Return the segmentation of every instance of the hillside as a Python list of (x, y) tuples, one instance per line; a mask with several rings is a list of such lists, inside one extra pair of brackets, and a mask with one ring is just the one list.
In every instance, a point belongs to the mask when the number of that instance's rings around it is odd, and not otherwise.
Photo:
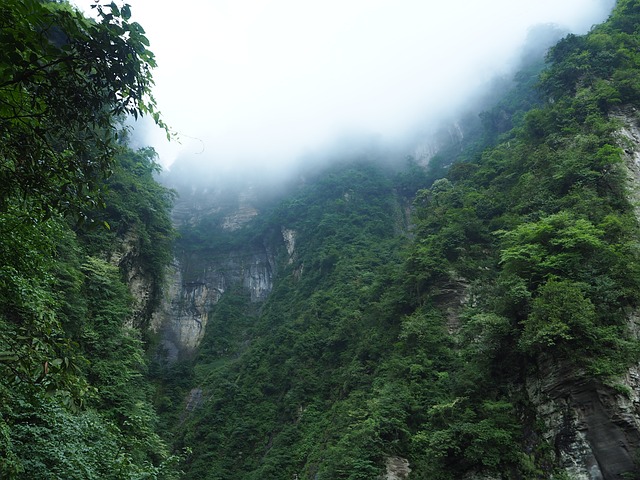
[(153, 149), (129, 149), (122, 115), (155, 114), (153, 100), (147, 97), (154, 59), (138, 26), (129, 22), (128, 11), (106, 6), (96, 20), (89, 20), (63, 3), (32, 0), (4, 0), (0, 5), (0, 226), (0, 479), (92, 479), (177, 478), (177, 458), (159, 435), (148, 373), (146, 326), (161, 297), (164, 270), (171, 257), (174, 233), (170, 218), (173, 194), (153, 180), (158, 167)]
[[(377, 480), (619, 480), (640, 478), (640, 206), (640, 0), (619, 0), (609, 19), (583, 36), (567, 35), (542, 58), (540, 50), (531, 50), (513, 79), (502, 80), (484, 102), (484, 112), (465, 115), (402, 155), (370, 144), (303, 163), (284, 180), (266, 169), (239, 174), (201, 169), (179, 162), (162, 174), (153, 148), (132, 149), (125, 118), (148, 116), (167, 131), (151, 93), (155, 60), (144, 31), (126, 5), (100, 5), (91, 20), (61, 1), (5, 0), (0, 4), (0, 311), (0, 479)], [(553, 27), (539, 33), (554, 39)]]
[(177, 447), (193, 449), (185, 467), (186, 478), (226, 479), (521, 478), (635, 478), (639, 443), (637, 310), (639, 289), (636, 198), (638, 119), (638, 2), (621, 1), (609, 20), (584, 36), (569, 35), (552, 48), (534, 96), (528, 74), (496, 106), (481, 115), (483, 127), (465, 139), (465, 148), (442, 148), (425, 170), (416, 163), (393, 168), (370, 153), (345, 157), (332, 166), (303, 173), (282, 199), (259, 197), (259, 182), (233, 192), (189, 190), (177, 219), (180, 231), (172, 292), (156, 325), (169, 355), (157, 363), (158, 406)]

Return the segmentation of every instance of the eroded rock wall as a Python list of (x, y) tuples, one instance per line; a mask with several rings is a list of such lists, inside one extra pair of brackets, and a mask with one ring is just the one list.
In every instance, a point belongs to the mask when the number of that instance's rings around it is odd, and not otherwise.
[(558, 463), (574, 480), (606, 480), (621, 479), (636, 469), (635, 458), (640, 442), (640, 404), (638, 400), (639, 383), (638, 366), (634, 367), (615, 384), (607, 385), (584, 373), (579, 367), (566, 363), (554, 363), (545, 358), (538, 363), (538, 372), (527, 380), (527, 392), (538, 413), (538, 417), (546, 426), (544, 437), (554, 449)]
[[(177, 360), (183, 354), (189, 355), (200, 343), (205, 333), (211, 311), (229, 289), (242, 286), (249, 294), (252, 303), (264, 302), (272, 290), (277, 268), (276, 256), (280, 253), (290, 259), (295, 253), (295, 231), (283, 228), (281, 234), (259, 240), (232, 242), (232, 246), (219, 247), (203, 245), (191, 245), (192, 250), (186, 249), (176, 252), (176, 257), (170, 270), (163, 303), (154, 315), (152, 329), (159, 334), (163, 356), (170, 362)], [(199, 223), (205, 221), (213, 236), (221, 233), (228, 236), (242, 235), (242, 228), (257, 218), (259, 214), (259, 201), (249, 186), (236, 192), (236, 198), (230, 198), (228, 194), (216, 204), (219, 191), (214, 189), (201, 189), (196, 192), (190, 190), (183, 194), (176, 204), (173, 214), (173, 220), (178, 229), (199, 228)]]
[[(175, 361), (181, 353), (191, 352), (198, 346), (204, 335), (210, 312), (228, 289), (235, 285), (241, 285), (249, 291), (252, 302), (260, 302), (265, 300), (271, 291), (275, 272), (275, 258), (266, 248), (258, 251), (232, 252), (224, 255), (198, 256), (196, 265), (186, 265), (187, 262), (176, 260), (172, 266), (164, 302), (159, 310), (154, 316), (153, 328), (161, 334), (161, 341), (168, 361)], [(192, 270), (197, 269), (197, 273)]]
[(378, 480), (405, 480), (410, 478), (411, 468), (408, 460), (404, 458), (395, 456), (385, 458), (385, 462), (386, 472)]
[(145, 262), (140, 260), (140, 238), (135, 229), (131, 229), (125, 233), (107, 259), (112, 265), (117, 266), (124, 275), (125, 281), (133, 298), (132, 313), (127, 320), (127, 326), (137, 328), (145, 328), (150, 319), (155, 306), (154, 302), (160, 288), (153, 276), (145, 268)]

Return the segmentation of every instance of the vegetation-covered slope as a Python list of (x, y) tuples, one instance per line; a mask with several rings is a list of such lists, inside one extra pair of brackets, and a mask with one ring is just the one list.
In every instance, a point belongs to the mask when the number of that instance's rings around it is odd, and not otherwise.
[(183, 479), (376, 479), (388, 469), (411, 470), (410, 478), (453, 479), (489, 476), (508, 479), (567, 478), (576, 474), (608, 479), (638, 477), (638, 394), (622, 375), (640, 359), (633, 325), (639, 300), (638, 221), (624, 158), (639, 148), (619, 135), (620, 129), (638, 122), (635, 106), (640, 94), (640, 1), (620, 0), (610, 20), (583, 37), (569, 36), (552, 49), (535, 96), (525, 74), (509, 98), (482, 116), (486, 130), (476, 134), (467, 151), (443, 150), (426, 172), (412, 163), (400, 172), (366, 158), (352, 158), (308, 175), (280, 204), (212, 239), (206, 225), (185, 225), (179, 248), (205, 254), (267, 244), (277, 263), (268, 300), (254, 303), (241, 285), (228, 285), (210, 313), (205, 335), (195, 355), (172, 364), (153, 363), (154, 392), (148, 379), (144, 329), (159, 298), (163, 271), (171, 256), (170, 193), (154, 182), (154, 152), (129, 150), (118, 132), (121, 114), (157, 114), (148, 92), (154, 62), (141, 26), (129, 21), (129, 7), (108, 6), (93, 22), (61, 3), (33, 0), (5, 0), (0, 9), (0, 175), (0, 477), (5, 478), (177, 478), (176, 459), (159, 433), (173, 442), (173, 453), (191, 449)]
[[(567, 390), (567, 429), (556, 434), (528, 387), (549, 372), (544, 365), (556, 365), (568, 374), (564, 379), (613, 396), (632, 394), (618, 377), (638, 361), (638, 344), (629, 325), (639, 301), (638, 222), (634, 213), (616, 111), (634, 106), (639, 92), (639, 3), (620, 0), (610, 20), (583, 37), (569, 36), (552, 49), (539, 85), (542, 103), (524, 115), (513, 115), (514, 128), (505, 133), (488, 130), (478, 146), (433, 183), (424, 177), (396, 176), (368, 162), (346, 162), (308, 180), (279, 209), (262, 217), (265, 232), (296, 231), (295, 255), (283, 254), (272, 294), (263, 306), (250, 305), (242, 291), (226, 295), (213, 309), (212, 319), (188, 378), (180, 365), (182, 388), (201, 387), (203, 402), (176, 421), (177, 445), (194, 448), (185, 478), (212, 479), (243, 478), (374, 479), (394, 457), (407, 458), (412, 470), (409, 478), (458, 479), (473, 473), (503, 478), (569, 478), (567, 458), (585, 463), (569, 448), (577, 435), (570, 427), (572, 392)], [(605, 479), (636, 475), (634, 432), (616, 450), (618, 457), (604, 451), (587, 420), (586, 443), (595, 466)], [(424, 178), (415, 199), (411, 228), (403, 221), (403, 195), (416, 179)], [(528, 104), (514, 92), (513, 105)], [(441, 157), (434, 166), (447, 166), (449, 159)], [(607, 416), (602, 432), (616, 422)]]
[(89, 20), (63, 3), (34, 0), (5, 0), (0, 6), (0, 303), (0, 477), (4, 479), (119, 479), (176, 477), (175, 463), (157, 432), (146, 368), (146, 355), (139, 325), (148, 319), (152, 302), (135, 303), (127, 283), (132, 273), (144, 280), (151, 300), (158, 295), (164, 268), (171, 255), (173, 232), (170, 221), (171, 193), (154, 181), (155, 155), (151, 150), (132, 151), (123, 143), (122, 114), (155, 113), (148, 91), (153, 60), (140, 26), (129, 22), (129, 8), (105, 7), (96, 21)]
[[(146, 377), (146, 356), (141, 330), (133, 327), (133, 321), (144, 319), (144, 311), (137, 311), (125, 277), (129, 267), (145, 269), (150, 294), (160, 288), (163, 257), (171, 253), (170, 196), (152, 179), (153, 159), (147, 151), (135, 153), (123, 148), (114, 167), (116, 171), (107, 196), (113, 205), (138, 211), (136, 218), (123, 218), (124, 211), (101, 211), (95, 213), (105, 222), (134, 231), (126, 263), (109, 264), (109, 251), (99, 246), (122, 247), (124, 239), (116, 230), (107, 230), (101, 223), (88, 229), (75, 227), (56, 213), (46, 220), (32, 221), (29, 210), (14, 202), (0, 216), (2, 280), (0, 284), (0, 429), (0, 477), (5, 478), (163, 478), (161, 465), (170, 455), (156, 431), (155, 413), (151, 401), (152, 391)], [(118, 186), (126, 186), (125, 194), (117, 191)]]

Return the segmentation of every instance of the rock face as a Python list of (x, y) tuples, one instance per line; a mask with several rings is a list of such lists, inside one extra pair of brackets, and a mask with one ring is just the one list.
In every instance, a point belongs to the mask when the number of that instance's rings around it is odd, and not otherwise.
[(462, 143), (465, 137), (464, 127), (461, 122), (455, 121), (445, 127), (433, 132), (428, 136), (428, 140), (424, 140), (414, 148), (413, 156), (418, 163), (422, 165), (427, 165), (432, 158), (445, 148), (453, 147), (461, 149)]
[(234, 252), (224, 255), (199, 258), (198, 275), (190, 272), (188, 276), (189, 280), (185, 281), (185, 272), (189, 267), (177, 259), (172, 267), (166, 296), (159, 311), (154, 315), (153, 328), (161, 334), (161, 341), (166, 357), (170, 362), (176, 360), (181, 352), (188, 353), (198, 346), (204, 335), (211, 309), (216, 305), (223, 295), (231, 286), (240, 284), (250, 292), (252, 302), (264, 301), (272, 289), (275, 266), (274, 256), (265, 249), (261, 251), (245, 252)]
[[(193, 245), (193, 251), (179, 251), (170, 270), (163, 303), (153, 317), (152, 329), (159, 334), (164, 357), (170, 362), (177, 360), (182, 354), (190, 354), (199, 344), (204, 336), (211, 310), (231, 287), (242, 286), (250, 295), (251, 302), (257, 303), (266, 300), (273, 287), (273, 283), (276, 272), (276, 251), (285, 250), (290, 259), (295, 253), (295, 232), (284, 228), (278, 243), (271, 240), (232, 243), (232, 246), (210, 247), (206, 245)], [(212, 189), (190, 190), (182, 192), (173, 212), (173, 221), (179, 229), (197, 228), (201, 222), (207, 222), (207, 228), (212, 236), (218, 232), (231, 238), (259, 215), (256, 196), (250, 186), (230, 196), (228, 190), (222, 199), (219, 190)]]
[(621, 380), (617, 388), (606, 385), (584, 374), (576, 366), (567, 364), (555, 364), (547, 360), (541, 360), (538, 366), (538, 373), (527, 380), (527, 391), (530, 399), (536, 407), (539, 418), (546, 424), (545, 440), (554, 447), (559, 465), (565, 469), (573, 480), (607, 480), (620, 479), (636, 469), (634, 455), (640, 445), (640, 402), (638, 396), (640, 376), (636, 365)]
[[(638, 453), (640, 449), (640, 365), (632, 365), (624, 375), (608, 384), (586, 375), (577, 366), (566, 363), (556, 364), (544, 358), (539, 361), (537, 372), (526, 380), (526, 389), (540, 420), (544, 422), (546, 428), (545, 439), (554, 447), (557, 461), (573, 480), (609, 480), (639, 477)], [(614, 113), (614, 117), (622, 123), (619, 131), (620, 145), (624, 151), (624, 167), (627, 171), (632, 199), (639, 219), (640, 181), (640, 122), (636, 109), (628, 108)], [(636, 314), (630, 314), (628, 318), (630, 335), (638, 336), (638, 319)]]
[(630, 187), (630, 193), (636, 209), (636, 217), (640, 219), (640, 121), (637, 110), (632, 107), (630, 108), (617, 110), (612, 117), (621, 122), (621, 127), (618, 131), (620, 142), (619, 142), (624, 151), (624, 155), (625, 165), (627, 169)]
[(287, 264), (291, 264), (294, 259), (296, 236), (296, 230), (288, 229), (283, 227), (281, 230), (283, 238), (286, 248), (288, 256)]
[(408, 479), (411, 469), (409, 466), (409, 461), (404, 458), (395, 456), (385, 458), (386, 473), (381, 476), (379, 480), (404, 480)]
[(251, 191), (246, 192), (241, 192), (239, 195), (239, 205), (237, 209), (223, 218), (222, 228), (225, 230), (233, 231), (237, 230), (257, 216), (258, 212), (251, 203), (254, 198)]
[(156, 294), (159, 290), (159, 286), (145, 269), (145, 264), (139, 260), (139, 236), (133, 229), (125, 233), (107, 259), (110, 264), (118, 267), (125, 277), (125, 281), (133, 298), (133, 311), (131, 317), (127, 319), (128, 326), (138, 328), (142, 327), (148, 323), (155, 305), (153, 303)]
[(450, 334), (454, 334), (459, 331), (461, 324), (460, 314), (463, 308), (469, 303), (470, 299), (469, 284), (465, 279), (460, 277), (454, 272), (452, 272), (451, 279), (448, 283), (442, 286), (438, 296), (438, 300), (446, 314), (447, 322), (447, 329)]

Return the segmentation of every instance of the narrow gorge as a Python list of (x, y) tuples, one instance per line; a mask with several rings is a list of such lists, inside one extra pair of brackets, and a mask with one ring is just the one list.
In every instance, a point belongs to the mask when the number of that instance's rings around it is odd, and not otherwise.
[[(184, 64), (157, 82), (190, 72), (179, 103), (199, 125), (178, 134), (165, 124), (150, 90), (156, 61), (145, 33), (126, 3), (95, 4), (92, 17), (65, 1), (7, 0), (0, 2), (0, 215), (0, 479), (131, 480), (639, 480), (640, 469), (640, 0), (595, 0), (602, 21), (582, 33), (553, 24), (519, 28), (524, 44), (497, 76), (471, 94), (462, 84), (441, 99), (448, 112), (427, 112), (405, 133), (369, 135), (366, 128), (342, 128), (350, 103), (329, 95), (351, 70), (347, 61), (325, 87), (303, 73), (304, 55), (296, 55), (287, 32), (276, 29), (278, 9), (251, 10), (254, 19), (274, 21), (260, 54), (285, 48), (296, 70), (288, 85), (302, 111), (248, 88), (268, 81), (271, 64), (265, 59), (255, 75), (237, 76), (227, 92), (244, 91), (233, 113), (192, 109), (188, 94), (197, 90), (204, 110), (227, 70), (199, 77), (191, 59), (212, 60), (171, 32)], [(452, 28), (410, 60), (438, 79), (452, 65), (466, 67), (491, 29), (487, 22), (482, 38)], [(385, 87), (361, 107), (372, 121), (377, 107), (399, 132), (401, 121), (390, 113), (404, 97), (419, 111), (422, 93), (441, 97), (435, 85), (418, 76), (419, 89), (396, 96)], [(365, 49), (374, 66), (352, 96), (374, 89), (403, 59), (378, 60), (386, 48)], [(331, 146), (312, 148), (323, 113), (336, 113), (337, 140)], [(173, 141), (182, 134), (183, 148), (134, 147), (147, 138), (148, 119)], [(273, 128), (288, 124), (287, 141), (308, 141), (309, 149), (292, 160), (294, 147), (277, 152)], [(242, 41), (213, 49), (233, 65), (244, 65)], [(436, 63), (426, 53), (459, 44), (466, 47)], [(418, 43), (419, 31), (407, 24), (402, 37)], [(405, 9), (377, 4), (386, 17)], [(352, 32), (343, 5), (337, 19)], [(257, 105), (260, 112), (245, 118), (242, 108)], [(459, 27), (472, 6), (452, 17)], [(324, 32), (312, 44), (320, 49), (330, 35)], [(515, 20), (503, 4), (504, 26)], [(231, 21), (236, 7), (229, 4), (223, 19)], [(203, 3), (201, 16), (215, 30)], [(380, 29), (373, 38), (393, 39)], [(264, 115), (269, 124), (253, 124)], [(240, 117), (242, 129), (230, 128)]]

